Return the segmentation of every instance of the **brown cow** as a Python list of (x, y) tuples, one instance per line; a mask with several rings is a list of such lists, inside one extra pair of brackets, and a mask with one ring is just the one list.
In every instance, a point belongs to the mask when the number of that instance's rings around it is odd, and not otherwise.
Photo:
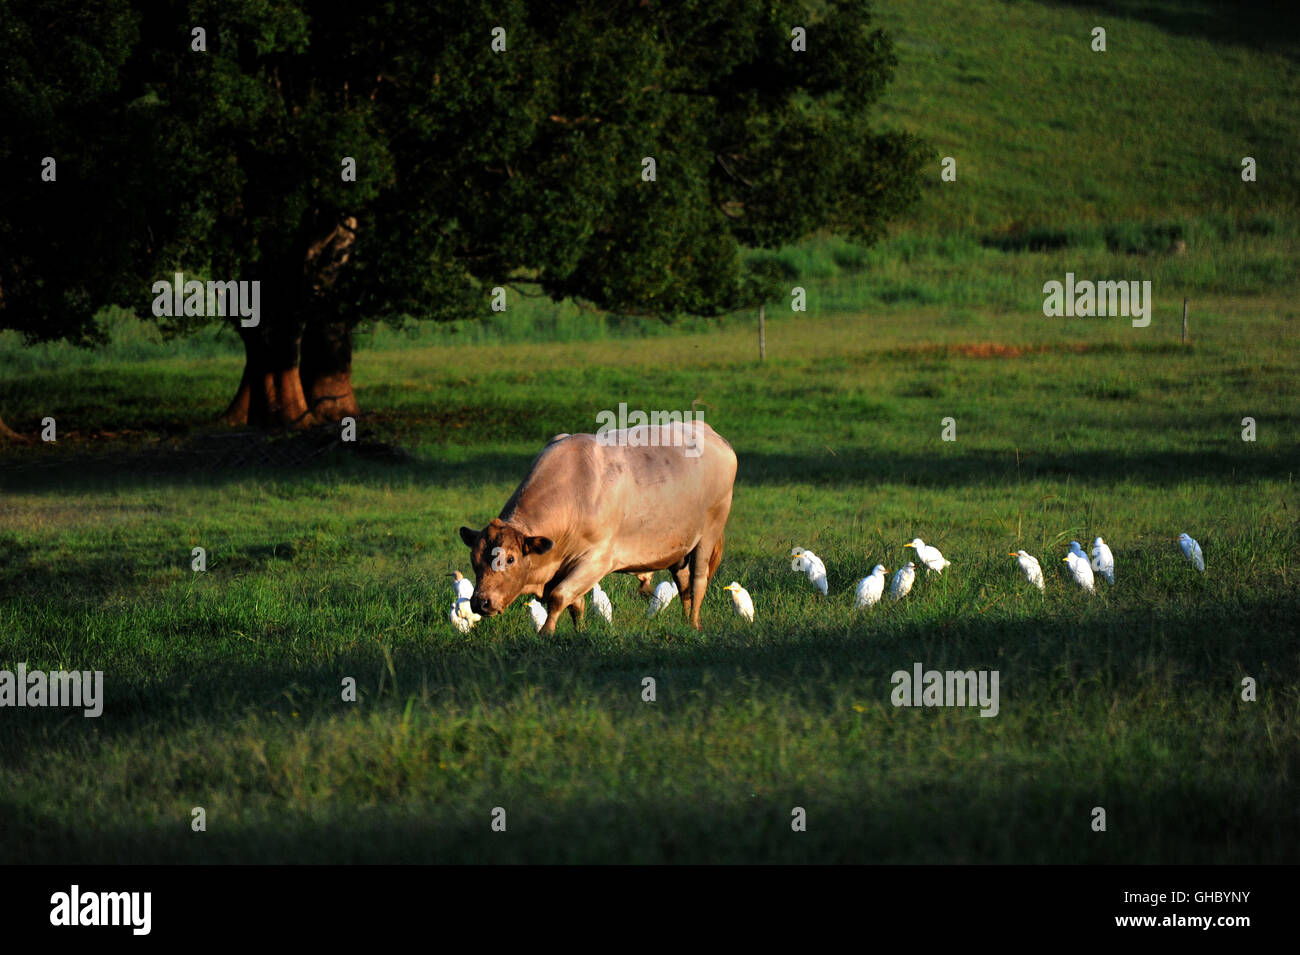
[(619, 571), (638, 575), (644, 591), (654, 570), (667, 569), (675, 575), (685, 615), (698, 630), (701, 602), (722, 555), (724, 532), (731, 505), (737, 461), (733, 448), (705, 422), (640, 426), (602, 434), (557, 435), (543, 450), (498, 516), (481, 531), (462, 526), (459, 533), (470, 550), (477, 581), (471, 609), (485, 617), (501, 613), (521, 592), (542, 598), (549, 612), (541, 633), (553, 633), (560, 613), (568, 607), (576, 626), (582, 618), (585, 594), (607, 574)]

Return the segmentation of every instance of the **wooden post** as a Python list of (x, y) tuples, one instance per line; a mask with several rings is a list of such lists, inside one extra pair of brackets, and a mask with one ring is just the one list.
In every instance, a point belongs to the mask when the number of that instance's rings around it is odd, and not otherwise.
[(1182, 316), (1182, 343), (1187, 344), (1188, 335), (1187, 299), (1184, 298)]
[(759, 349), (760, 361), (765, 360), (765, 306), (760, 304), (759, 315)]

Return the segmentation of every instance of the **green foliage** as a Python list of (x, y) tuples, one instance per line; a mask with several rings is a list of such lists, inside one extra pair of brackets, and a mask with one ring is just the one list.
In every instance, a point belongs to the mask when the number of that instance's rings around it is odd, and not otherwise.
[[(183, 270), (189, 278), (259, 278), (270, 322), (289, 322), (301, 309), (308, 248), (352, 216), (359, 225), (348, 263), (316, 311), (317, 318), (348, 322), (410, 315), (446, 320), (483, 310), (486, 289), (512, 281), (533, 283), (554, 300), (575, 296), (607, 309), (661, 315), (718, 315), (773, 294), (764, 271), (743, 269), (742, 246), (776, 247), (828, 227), (870, 242), (915, 197), (922, 150), (910, 135), (875, 131), (869, 117), (894, 64), (887, 39), (871, 25), (863, 0), (836, 0), (808, 25), (817, 56), (790, 50), (790, 23), (804, 19), (800, 4), (705, 0), (678, 4), (509, 2), (486, 9), (471, 0), (353, 8), (263, 0), (239, 3), (157, 4), (111, 5), (40, 56), (20, 57), (11, 95), (18, 107), (12, 163), (48, 152), (64, 159), (58, 183), (40, 183), (29, 169), (13, 177), (19, 199), (0, 208), (0, 261), (8, 262), (0, 321), (34, 339), (89, 336), (95, 309), (111, 302), (147, 316), (152, 279)], [(50, 16), (62, 7), (5, 0), (10, 54), (32, 36), (54, 36)], [(64, 89), (72, 71), (90, 71), (94, 81), (74, 94)], [(207, 319), (181, 317), (164, 322), (170, 332), (189, 332)], [(206, 28), (206, 53), (191, 50), (190, 24)], [(490, 30), (505, 27), (507, 51), (492, 52)], [(658, 161), (656, 182), (641, 181), (641, 159)], [(344, 156), (356, 161), (356, 182), (340, 177)]]
[[(93, 318), (100, 305), (140, 292), (138, 262), (144, 247), (131, 241), (131, 224), (140, 221), (127, 191), (120, 187), (135, 145), (145, 133), (137, 110), (114, 112), (112, 104), (121, 94), (130, 53), (139, 41), (139, 17), (124, 0), (115, 0), (90, 6), (69, 0), (32, 4), (0, 0), (0, 113), (5, 121), (0, 141), (0, 325), (17, 330), (32, 339), (61, 338), (84, 343), (100, 339)], [(56, 158), (58, 182), (41, 181), (43, 158)], [(99, 242), (87, 245), (94, 220), (100, 223)]]

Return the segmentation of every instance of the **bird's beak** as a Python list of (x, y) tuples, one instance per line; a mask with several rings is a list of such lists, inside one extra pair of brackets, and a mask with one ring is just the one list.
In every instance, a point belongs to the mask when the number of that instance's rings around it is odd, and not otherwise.
[(910, 547), (915, 546), (910, 542), (905, 542), (904, 545), (906, 547)]
[(1062, 560), (1062, 562), (1068, 562), (1069, 557), (1064, 557), (1060, 560)]
[(1009, 551), (1008, 556), (1017, 556), (1019, 555), (1015, 552), (1010, 552)]

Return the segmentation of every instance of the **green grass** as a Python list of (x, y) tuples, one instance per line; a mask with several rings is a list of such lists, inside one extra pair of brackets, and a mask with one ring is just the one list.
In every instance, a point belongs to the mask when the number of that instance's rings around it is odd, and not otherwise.
[[(950, 321), (974, 308), (1017, 310), (1029, 320), (1042, 309), (1044, 283), (1073, 271), (1078, 279), (1150, 280), (1157, 313), (1169, 318), (1189, 297), (1194, 316), (1230, 297), (1248, 296), (1289, 305), (1292, 318), (1300, 313), (1291, 305), (1300, 289), (1300, 219), (1258, 215), (1237, 219), (1226, 216), (1170, 218), (1153, 224), (1129, 221), (1112, 224), (1030, 229), (1018, 234), (937, 236), (907, 232), (867, 249), (835, 236), (819, 236), (775, 253), (753, 253), (782, 263), (791, 283), (807, 290), (807, 318), (898, 307), (947, 309)], [(361, 353), (418, 347), (635, 340), (752, 327), (756, 317), (747, 311), (714, 319), (688, 318), (669, 324), (646, 318), (593, 313), (568, 302), (516, 297), (506, 312), (443, 324), (412, 322), (398, 329), (378, 322), (360, 327), (354, 342)], [(22, 404), (25, 374), (184, 358), (194, 362), (242, 356), (242, 348), (231, 328), (212, 328), (182, 339), (165, 340), (156, 328), (119, 309), (107, 309), (100, 321), (111, 341), (107, 347), (88, 351), (59, 342), (25, 347), (16, 332), (0, 332), (0, 359), (8, 371), (8, 381), (0, 381), (0, 408), (10, 421)], [(770, 319), (796, 318), (785, 299), (767, 309)], [(1174, 241), (1185, 242), (1186, 252), (1169, 251)]]
[[(1194, 344), (1182, 348), (1170, 327), (974, 314), (978, 335), (934, 312), (773, 323), (768, 363), (757, 364), (748, 330), (665, 338), (651, 352), (636, 341), (373, 352), (358, 371), (370, 417), (362, 437), (398, 440), (415, 456), (393, 464), (337, 452), (304, 469), (155, 470), (87, 438), (8, 453), (0, 522), (0, 666), (103, 668), (108, 706), (100, 720), (9, 709), (0, 723), (0, 840), (6, 860), (131, 861), (867, 861), (1250, 862), (1294, 859), (1300, 675), (1295, 624), (1297, 426), (1293, 362), (1278, 352), (1290, 322), (1258, 304), (1202, 317)], [(492, 517), (549, 434), (585, 428), (618, 400), (649, 408), (701, 407), (737, 450), (741, 466), (720, 581), (741, 579), (759, 606), (756, 625), (745, 627), (712, 589), (700, 634), (683, 625), (677, 607), (648, 622), (628, 577), (609, 581), (616, 621), (538, 638), (520, 606), (461, 637), (445, 621), (450, 570), (469, 568), (455, 528)], [(95, 371), (95, 391), (135, 396), (102, 420), (178, 436), (222, 401), (235, 363), (177, 361)], [(889, 676), (918, 660), (930, 669), (999, 669), (1002, 712), (893, 709)], [(893, 570), (915, 534), (941, 546), (954, 566), (898, 604), (854, 612), (851, 585), (878, 560)], [(1066, 582), (1057, 559), (1070, 541), (1102, 534), (1116, 550), (1120, 583), (1090, 599)], [(787, 567), (792, 544), (815, 548), (830, 567), (831, 596), (821, 601)], [(1043, 558), (1047, 595), (1028, 589), (1005, 552), (1021, 545)], [(1186, 529), (1204, 544), (1210, 573), (1195, 575), (1169, 539)], [(809, 832), (789, 832), (791, 807), (809, 810)], [(189, 832), (192, 806), (208, 810), (209, 832)], [(1259, 702), (1240, 702), (1242, 677), (1259, 680)], [(209, 549), (208, 572), (188, 569), (194, 545)], [(494, 806), (508, 809), (508, 834), (489, 831)], [(1256, 444), (1239, 440), (1243, 415), (1260, 423)], [(360, 702), (340, 701), (343, 677), (357, 678)], [(941, 417), (956, 417), (958, 441), (940, 442)], [(1108, 810), (1106, 835), (1088, 829), (1095, 805)], [(658, 701), (641, 702), (642, 677), (658, 680)], [(998, 342), (1002, 353), (983, 357), (970, 341)], [(57, 376), (41, 374), (31, 384), (56, 390)]]
[[(915, 225), (943, 236), (955, 230), (975, 233), (1086, 222), (1154, 221), (1173, 215), (1295, 213), (1300, 206), (1300, 182), (1290, 173), (1296, 128), (1300, 128), (1300, 58), (1295, 6), (1278, 3), (1243, 5), (1215, 0), (1121, 0), (1099, 3), (932, 0), (926, 3), (878, 2), (877, 21), (895, 40), (901, 64), (885, 101), (885, 120), (921, 134), (937, 151)], [(947, 155), (957, 159), (957, 182), (940, 182), (939, 159)], [(1255, 157), (1260, 175), (1255, 183), (1241, 182), (1241, 158)], [(1107, 30), (1107, 51), (1093, 52), (1090, 45), (1094, 26)]]

